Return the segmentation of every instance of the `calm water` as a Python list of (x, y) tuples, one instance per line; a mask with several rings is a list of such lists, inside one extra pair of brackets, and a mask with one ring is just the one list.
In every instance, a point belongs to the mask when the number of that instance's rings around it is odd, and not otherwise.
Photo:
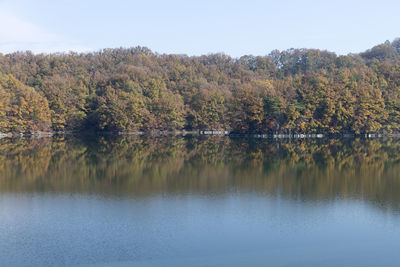
[(0, 266), (221, 266), (400, 266), (400, 140), (334, 140), (280, 141), (215, 138), (120, 138), (114, 137), (70, 138), (0, 140)]

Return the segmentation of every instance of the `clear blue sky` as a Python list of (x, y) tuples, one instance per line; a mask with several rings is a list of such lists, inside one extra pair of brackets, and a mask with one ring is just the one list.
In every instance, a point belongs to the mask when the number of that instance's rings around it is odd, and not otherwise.
[(223, 52), (236, 57), (246, 54), (265, 55), (274, 49), (284, 50), (290, 48), (313, 48), (326, 49), (341, 54), (363, 51), (375, 45), (400, 36), (400, 0), (382, 0), (378, 1), (364, 0), (345, 0), (327, 1), (306, 0), (298, 1), (290, 0), (262, 1), (248, 0), (244, 1), (176, 0), (167, 1), (155, 0), (130, 1), (116, 0), (109, 1), (101, 0), (30, 0), (0, 0), (0, 52), (5, 53), (21, 50), (31, 50), (35, 52), (74, 51), (91, 51), (103, 48), (118, 47), (146, 46), (159, 53), (172, 53), (196, 55), (218, 52)]

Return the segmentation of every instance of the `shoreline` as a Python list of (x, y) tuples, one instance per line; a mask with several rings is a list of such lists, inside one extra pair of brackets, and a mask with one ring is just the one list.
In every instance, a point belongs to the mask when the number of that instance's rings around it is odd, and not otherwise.
[(5, 138), (9, 138), (28, 137), (51, 137), (58, 133), (54, 132), (47, 132), (38, 131), (34, 132), (17, 132), (13, 133), (13, 132), (4, 133), (0, 133), (0, 139)]
[(38, 138), (53, 137), (59, 135), (68, 135), (72, 134), (77, 135), (105, 135), (128, 136), (150, 136), (154, 137), (169, 136), (197, 136), (201, 137), (210, 136), (224, 136), (234, 138), (244, 138), (267, 139), (306, 139), (339, 138), (351, 139), (352, 138), (365, 138), (369, 139), (378, 138), (400, 138), (400, 133), (392, 133), (380, 134), (374, 133), (352, 134), (347, 133), (339, 134), (308, 133), (293, 133), (295, 134), (279, 133), (236, 133), (223, 130), (195, 130), (193, 131), (179, 130), (173, 131), (148, 131), (150, 132), (142, 131), (120, 132), (90, 132), (86, 131), (78, 132), (46, 132), (40, 131), (32, 132), (0, 133), (0, 139), (7, 138)]

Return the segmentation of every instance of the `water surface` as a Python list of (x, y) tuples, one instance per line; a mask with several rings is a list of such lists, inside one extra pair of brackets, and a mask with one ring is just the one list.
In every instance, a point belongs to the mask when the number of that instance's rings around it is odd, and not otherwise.
[(335, 266), (399, 266), (400, 224), (400, 143), (396, 140), (323, 140), (281, 141), (220, 138), (119, 138), (110, 136), (106, 137), (30, 139), (0, 139), (0, 261), (2, 266), (115, 266), (308, 266), (312, 265)]

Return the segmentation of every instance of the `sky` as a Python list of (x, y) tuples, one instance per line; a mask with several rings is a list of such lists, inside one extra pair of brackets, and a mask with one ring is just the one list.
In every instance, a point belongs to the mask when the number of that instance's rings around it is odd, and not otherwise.
[(400, 0), (337, 0), (333, 1), (315, 0), (292, 0), (258, 1), (254, 0), (236, 1), (200, 0), (196, 1), (184, 0), (148, 0), (134, 1), (110, 0), (0, 0), (0, 53), (6, 54), (11, 52), (29, 50), (35, 53), (45, 53), (74, 51), (79, 52), (96, 51), (107, 48), (145, 46), (158, 53), (197, 55), (222, 52), (235, 57), (246, 55), (268, 55), (273, 49), (283, 50), (291, 48), (315, 48), (332, 51), (338, 54), (359, 53), (376, 45), (400, 36)]

